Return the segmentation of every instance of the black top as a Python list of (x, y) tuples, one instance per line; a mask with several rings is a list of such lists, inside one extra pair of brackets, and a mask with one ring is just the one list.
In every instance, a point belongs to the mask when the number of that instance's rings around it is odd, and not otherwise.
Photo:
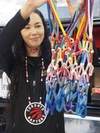
[[(34, 126), (28, 123), (25, 119), (24, 115), (24, 111), (26, 107), (28, 104), (28, 98), (27, 100), (28, 95), (27, 91), (28, 89), (26, 84), (25, 75), (25, 71), (24, 74), (22, 78), (21, 91), (22, 93), (17, 92), (17, 97), (14, 105), (15, 111), (16, 112), (12, 112), (12, 113), (7, 120), (7, 124), (6, 133), (47, 133), (65, 133), (64, 128), (64, 120), (63, 113), (60, 113), (56, 111), (54, 115), (50, 115), (50, 113), (45, 121), (45, 122), (40, 125), (36, 126)], [(26, 21), (21, 17), (19, 10), (18, 12), (8, 23), (3, 30), (0, 35), (0, 61), (2, 69), (6, 72), (8, 76), (9, 76), (13, 68), (12, 65), (15, 59), (15, 58), (12, 51), (12, 46), (16, 38), (18, 33), (28, 24), (29, 20), (28, 18)], [(44, 105), (46, 93), (45, 84), (45, 77), (47, 76), (44, 76), (44, 81), (42, 87), (39, 79), (41, 78), (41, 65), (40, 60), (42, 59), (38, 58), (28, 57), (29, 78), (30, 83), (29, 86), (29, 92), (32, 102), (39, 102), (40, 92), (42, 88), (42, 95), (43, 99), (42, 102)], [(35, 90), (35, 92), (32, 83), (35, 78), (36, 83)]]

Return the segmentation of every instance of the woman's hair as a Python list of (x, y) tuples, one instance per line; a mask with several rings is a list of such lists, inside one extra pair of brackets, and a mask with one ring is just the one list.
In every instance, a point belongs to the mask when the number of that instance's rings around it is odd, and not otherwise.
[[(21, 84), (23, 77), (22, 79), (23, 74), (23, 70), (25, 73), (25, 60), (26, 52), (25, 43), (21, 35), (21, 33), (19, 33), (19, 34), (15, 41), (13, 46), (13, 50), (15, 57), (14, 66), (13, 64), (13, 69), (10, 75), (11, 83), (9, 86), (8, 100), (8, 102), (5, 114), (6, 116), (7, 117), (10, 112), (14, 109), (14, 105), (16, 97), (16, 94), (19, 90), (21, 93)], [(44, 28), (44, 37), (43, 41), (41, 45), (41, 57), (45, 58), (44, 59), (46, 70), (49, 64), (50, 64), (51, 58), (51, 45), (49, 39), (49, 35), (46, 24), (45, 20), (42, 14), (39, 10), (36, 9), (34, 12), (38, 14), (40, 17), (42, 21)]]

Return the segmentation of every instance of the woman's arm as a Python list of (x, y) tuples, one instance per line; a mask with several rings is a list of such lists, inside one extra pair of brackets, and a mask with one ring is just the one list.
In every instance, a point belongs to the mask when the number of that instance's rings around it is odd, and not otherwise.
[(3, 30), (0, 35), (0, 65), (3, 70), (9, 75), (9, 73), (11, 69), (13, 63), (14, 57), (12, 50), (12, 46), (18, 34), (19, 32), (20, 34), (20, 30), (25, 27), (25, 26), (28, 22), (28, 19), (27, 21), (23, 19), (21, 15), (20, 14), (20, 10), (8, 23)]
[[(21, 16), (25, 19), (27, 19), (33, 11), (37, 8), (41, 6), (47, 2), (47, 0), (27, 0), (27, 1), (23, 7), (22, 6), (21, 12)], [(56, 1), (57, 0), (55, 0), (55, 1)]]
[(23, 29), (28, 22), (29, 21), (25, 21), (20, 14), (20, 11), (18, 11), (18, 12), (7, 24), (4, 28), (0, 35), (0, 53), (4, 53), (8, 50), (12, 48), (11, 47), (15, 40), (18, 34), (19, 32), (20, 34), (21, 29)]

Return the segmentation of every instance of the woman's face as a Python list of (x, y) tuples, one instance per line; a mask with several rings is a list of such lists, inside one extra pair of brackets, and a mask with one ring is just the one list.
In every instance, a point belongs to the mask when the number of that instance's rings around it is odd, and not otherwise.
[(27, 52), (27, 55), (30, 56), (39, 56), (40, 50), (40, 46), (44, 38), (44, 27), (42, 21), (42, 20), (38, 14), (33, 12), (30, 16), (30, 22), (25, 27), (22, 31), (21, 29), (21, 33), (23, 40), (24, 40)]

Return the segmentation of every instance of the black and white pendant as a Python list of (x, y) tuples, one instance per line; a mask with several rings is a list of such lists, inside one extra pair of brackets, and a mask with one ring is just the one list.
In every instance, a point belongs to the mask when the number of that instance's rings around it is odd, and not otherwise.
[(32, 102), (31, 104), (31, 101), (25, 109), (24, 114), (25, 118), (27, 121), (29, 123), (33, 125), (39, 125), (43, 123), (46, 119), (47, 116), (44, 114), (44, 105), (40, 103), (42, 102)]

